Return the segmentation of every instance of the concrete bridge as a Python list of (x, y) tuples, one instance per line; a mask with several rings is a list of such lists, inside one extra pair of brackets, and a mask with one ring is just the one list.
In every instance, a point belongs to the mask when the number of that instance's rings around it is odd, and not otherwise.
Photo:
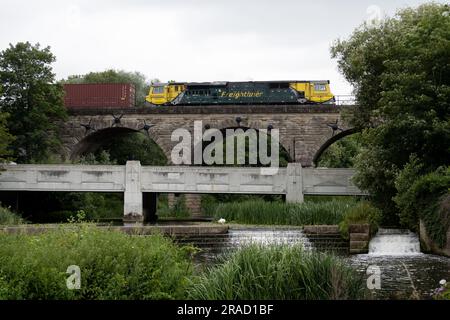
[(171, 133), (178, 128), (184, 128), (193, 134), (194, 121), (202, 120), (204, 128), (213, 128), (221, 130), (229, 128), (252, 128), (257, 130), (275, 128), (279, 130), (280, 137), (279, 142), (289, 156), (289, 162), (301, 163), (302, 167), (312, 167), (325, 149), (331, 144), (341, 138), (354, 132), (345, 122), (342, 117), (342, 111), (352, 106), (320, 105), (309, 105), (305, 106), (291, 105), (219, 105), (215, 106), (179, 106), (147, 108), (111, 109), (72, 109), (68, 120), (61, 124), (61, 133), (64, 144), (64, 153), (67, 158), (75, 158), (83, 154), (94, 151), (114, 136), (134, 132), (148, 133), (149, 137), (157, 143), (166, 156), (170, 165), (170, 154), (177, 142), (171, 141)]
[(354, 171), (350, 169), (303, 168), (299, 163), (291, 163), (285, 168), (279, 168), (275, 170), (268, 168), (180, 166), (141, 166), (139, 161), (128, 161), (126, 165), (7, 165), (1, 167), (2, 171), (0, 175), (0, 191), (61, 191), (84, 192), (117, 192), (124, 193), (124, 222), (139, 222), (156, 219), (156, 194), (161, 193), (182, 193), (193, 194), (216, 193), (253, 194), (278, 194), (285, 195), (286, 201), (294, 203), (303, 202), (304, 195), (364, 195), (351, 181)]

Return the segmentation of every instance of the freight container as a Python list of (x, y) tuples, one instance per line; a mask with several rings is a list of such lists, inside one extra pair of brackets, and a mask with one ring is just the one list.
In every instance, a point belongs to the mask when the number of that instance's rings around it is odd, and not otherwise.
[(135, 106), (135, 87), (133, 84), (119, 83), (108, 83), (106, 84), (65, 84), (64, 87), (65, 92), (64, 103), (67, 108), (127, 108)]

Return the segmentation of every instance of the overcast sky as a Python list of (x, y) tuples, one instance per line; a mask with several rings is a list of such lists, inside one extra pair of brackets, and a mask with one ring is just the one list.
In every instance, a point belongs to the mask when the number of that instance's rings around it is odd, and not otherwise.
[(110, 68), (141, 72), (151, 79), (184, 81), (306, 79), (330, 80), (334, 94), (351, 94), (351, 87), (339, 74), (335, 61), (330, 58), (329, 48), (334, 39), (348, 37), (354, 28), (367, 20), (385, 15), (393, 15), (398, 8), (417, 5), (426, 1), (414, 0), (365, 0), (339, 1), (311, 0), (307, 1), (281, 0), (275, 1), (249, 0), (173, 0), (169, 1), (143, 0), (122, 1), (118, 0), (41, 0), (37, 1), (13, 0), (0, 0), (0, 50), (4, 49), (11, 43), (22, 41), (38, 42), (45, 46), (49, 45), (58, 59), (53, 68), (58, 80), (73, 74), (82, 74), (92, 71), (102, 71)]

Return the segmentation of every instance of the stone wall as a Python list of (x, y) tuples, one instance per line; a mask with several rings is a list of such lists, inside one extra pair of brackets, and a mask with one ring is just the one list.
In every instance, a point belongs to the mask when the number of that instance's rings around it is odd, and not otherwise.
[(349, 228), (350, 248), (350, 254), (359, 254), (368, 253), (368, 249), (370, 238), (370, 226), (367, 224), (350, 224), (348, 230)]

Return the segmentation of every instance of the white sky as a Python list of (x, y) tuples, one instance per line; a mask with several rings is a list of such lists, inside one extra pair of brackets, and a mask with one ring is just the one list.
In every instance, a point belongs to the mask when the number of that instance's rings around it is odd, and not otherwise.
[(354, 28), (367, 20), (385, 15), (392, 15), (398, 8), (420, 4), (424, 0), (369, 0), (335, 1), (315, 0), (305, 1), (283, 0), (274, 1), (252, 0), (173, 0), (169, 1), (143, 0), (122, 1), (118, 0), (42, 0), (38, 1), (12, 0), (0, 0), (0, 50), (5, 49), (11, 43), (22, 41), (38, 42), (45, 46), (49, 45), (58, 59), (53, 68), (58, 80), (69, 75), (105, 70), (110, 68), (141, 72), (150, 79), (157, 78), (163, 81), (268, 80), (314, 79), (331, 81), (332, 91), (336, 94), (351, 94), (351, 87), (338, 72), (336, 62), (330, 58), (329, 48), (334, 39), (348, 37)]

